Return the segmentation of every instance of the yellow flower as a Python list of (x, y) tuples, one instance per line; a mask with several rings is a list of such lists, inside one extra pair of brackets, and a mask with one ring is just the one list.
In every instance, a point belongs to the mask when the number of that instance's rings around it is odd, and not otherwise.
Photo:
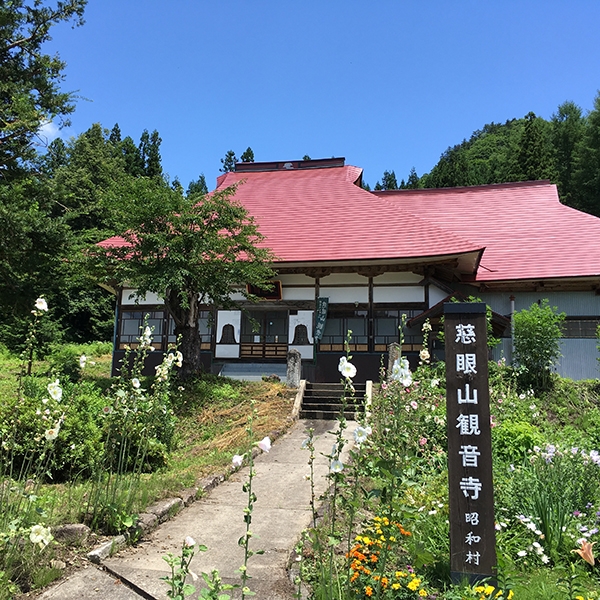
[(365, 589), (365, 594), (370, 597), (371, 596), (373, 595), (373, 590), (371, 586), (367, 586)]
[(408, 583), (407, 586), (411, 591), (415, 591), (418, 589), (420, 582), (418, 579), (414, 579)]
[(427, 593), (424, 589), (420, 589), (422, 590), (419, 590), (419, 596), (424, 597), (428, 596), (427, 595)]
[(396, 582), (397, 583), (393, 583), (391, 587), (393, 588), (391, 589), (397, 590), (401, 588), (401, 586), (400, 584)]

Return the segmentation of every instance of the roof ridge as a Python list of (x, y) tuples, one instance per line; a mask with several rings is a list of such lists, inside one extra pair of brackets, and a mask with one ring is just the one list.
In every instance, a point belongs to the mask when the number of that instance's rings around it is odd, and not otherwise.
[(448, 191), (471, 191), (479, 189), (498, 189), (507, 188), (530, 187), (553, 185), (549, 179), (543, 180), (524, 181), (516, 182), (511, 182), (488, 184), (481, 184), (469, 186), (444, 187), (438, 188), (397, 189), (395, 190), (371, 190), (372, 194), (381, 196), (392, 195), (399, 193), (405, 194), (416, 193), (448, 193)]

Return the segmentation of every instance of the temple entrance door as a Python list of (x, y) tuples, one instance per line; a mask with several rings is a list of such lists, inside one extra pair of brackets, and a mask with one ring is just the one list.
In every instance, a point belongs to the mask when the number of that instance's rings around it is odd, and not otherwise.
[(240, 358), (252, 358), (257, 360), (286, 359), (288, 346), (288, 311), (265, 311), (255, 310), (242, 315), (241, 347), (240, 352)]

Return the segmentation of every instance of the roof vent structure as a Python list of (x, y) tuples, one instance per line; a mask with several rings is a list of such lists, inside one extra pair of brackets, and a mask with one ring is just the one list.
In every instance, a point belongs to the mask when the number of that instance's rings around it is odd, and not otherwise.
[(286, 161), (264, 162), (246, 162), (236, 163), (235, 168), (235, 172), (255, 172), (262, 171), (293, 170), (318, 169), (336, 167), (343, 167), (345, 163), (345, 158), (341, 157), (327, 159), (318, 159), (302, 160)]

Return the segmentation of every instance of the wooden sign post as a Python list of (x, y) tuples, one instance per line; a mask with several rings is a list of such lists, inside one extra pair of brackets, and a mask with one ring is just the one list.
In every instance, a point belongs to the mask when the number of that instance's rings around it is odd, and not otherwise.
[(446, 303), (444, 307), (447, 404), (450, 529), (450, 564), (453, 581), (467, 579), (472, 583), (485, 578), (494, 577), (496, 568), (495, 534), (489, 398), (486, 308), (485, 303)]

